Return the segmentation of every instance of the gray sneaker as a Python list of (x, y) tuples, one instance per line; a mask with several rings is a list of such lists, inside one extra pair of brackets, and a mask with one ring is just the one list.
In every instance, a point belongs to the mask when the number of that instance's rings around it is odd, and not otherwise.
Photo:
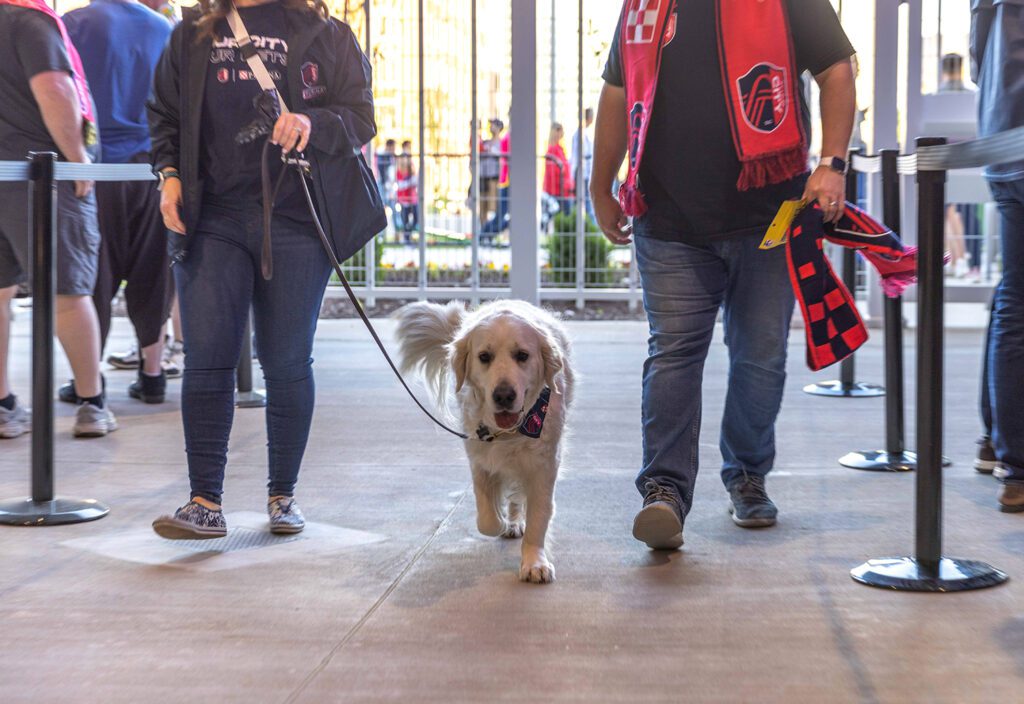
[(645, 491), (644, 506), (635, 518), (632, 532), (634, 537), (654, 550), (675, 550), (683, 545), (683, 523), (681, 503), (676, 492), (659, 484), (655, 480), (648, 479), (644, 486)]
[(763, 476), (751, 474), (742, 481), (736, 483), (728, 489), (730, 496), (730, 504), (729, 509), (735, 524), (745, 528), (755, 528), (773, 526), (776, 522), (778, 510), (767, 494), (765, 487), (765, 480)]
[(213, 539), (225, 537), (227, 533), (226, 522), (222, 511), (210, 509), (192, 500), (188, 504), (176, 510), (173, 516), (161, 516), (153, 522), (152, 527), (157, 534), (166, 539), (173, 540), (194, 540)]
[(15, 406), (13, 410), (8, 410), (0, 406), (0, 439), (13, 439), (31, 431), (31, 411), (26, 409), (15, 401)]
[(277, 496), (268, 500), (267, 510), (270, 522), (270, 531), (274, 534), (295, 534), (301, 532), (305, 526), (304, 517), (293, 497)]
[(125, 370), (131, 370), (138, 369), (140, 362), (140, 355), (137, 346), (133, 346), (128, 350), (119, 354), (112, 354), (107, 357), (107, 363), (116, 369)]
[(116, 431), (119, 427), (116, 418), (108, 407), (100, 408), (90, 403), (84, 403), (78, 407), (72, 435), (78, 438), (92, 438), (103, 437), (112, 432)]

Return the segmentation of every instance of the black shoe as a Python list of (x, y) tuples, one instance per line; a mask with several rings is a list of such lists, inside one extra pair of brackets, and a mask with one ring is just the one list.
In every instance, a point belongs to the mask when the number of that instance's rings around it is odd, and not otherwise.
[(768, 527), (775, 524), (778, 512), (777, 508), (768, 496), (765, 487), (765, 478), (759, 475), (749, 474), (744, 480), (740, 481), (729, 487), (730, 501), (730, 511), (733, 520), (736, 525), (746, 528)]
[(983, 474), (992, 474), (997, 467), (998, 461), (994, 449), (988, 436), (984, 436), (977, 440), (978, 449), (974, 465), (976, 471)]
[(649, 479), (645, 483), (644, 508), (634, 517), (633, 536), (654, 550), (675, 550), (683, 545), (683, 519), (681, 502), (677, 492)]
[[(80, 405), (83, 401), (78, 395), (72, 378), (64, 385), (59, 388), (58, 395), (59, 401), (74, 405)], [(106, 381), (105, 376), (101, 374), (102, 387), (104, 396), (106, 391)]]
[(165, 373), (161, 372), (159, 376), (153, 377), (140, 373), (136, 381), (130, 385), (128, 391), (131, 398), (140, 400), (147, 404), (159, 404), (165, 401), (167, 378)]

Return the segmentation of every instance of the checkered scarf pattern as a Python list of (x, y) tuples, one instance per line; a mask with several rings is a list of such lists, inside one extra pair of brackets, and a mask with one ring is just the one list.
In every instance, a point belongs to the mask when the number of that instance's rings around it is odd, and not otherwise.
[(850, 292), (836, 275), (824, 251), (825, 240), (859, 251), (880, 273), (884, 292), (892, 298), (901, 295), (904, 289), (916, 280), (916, 249), (905, 247), (893, 232), (850, 203), (846, 203), (844, 213), (838, 224), (825, 223), (821, 208), (816, 204), (801, 211), (791, 224), (786, 247), (791, 282), (805, 322), (808, 368), (817, 371), (849, 357), (868, 340), (868, 333)]

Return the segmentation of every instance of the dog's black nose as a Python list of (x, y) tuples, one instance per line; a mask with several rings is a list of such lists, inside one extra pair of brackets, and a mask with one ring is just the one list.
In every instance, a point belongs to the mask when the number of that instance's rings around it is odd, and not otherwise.
[(499, 408), (512, 409), (517, 397), (517, 392), (510, 384), (504, 383), (500, 383), (494, 390), (492, 394), (492, 399)]

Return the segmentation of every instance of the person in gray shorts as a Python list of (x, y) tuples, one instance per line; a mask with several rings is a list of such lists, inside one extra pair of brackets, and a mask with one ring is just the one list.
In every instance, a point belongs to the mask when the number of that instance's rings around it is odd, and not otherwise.
[[(0, 0), (0, 35), (11, 40), (0, 44), (0, 139), (0, 160), (23, 160), (30, 151), (56, 151), (65, 161), (90, 162), (88, 148), (95, 142), (84, 79), (76, 76), (72, 66), (79, 62), (62, 38), (57, 17), (41, 2), (38, 7), (15, 6)], [(117, 421), (105, 402), (99, 370), (100, 352), (98, 319), (91, 297), (96, 282), (100, 239), (92, 181), (59, 183), (57, 203), (56, 332), (68, 358), (82, 402), (77, 411), (73, 434), (77, 437), (101, 437), (117, 429)], [(30, 283), (31, 256), (27, 183), (0, 183), (0, 438), (15, 438), (31, 430), (30, 412), (19, 404), (10, 387), (8, 373), (10, 304), (20, 284)]]

